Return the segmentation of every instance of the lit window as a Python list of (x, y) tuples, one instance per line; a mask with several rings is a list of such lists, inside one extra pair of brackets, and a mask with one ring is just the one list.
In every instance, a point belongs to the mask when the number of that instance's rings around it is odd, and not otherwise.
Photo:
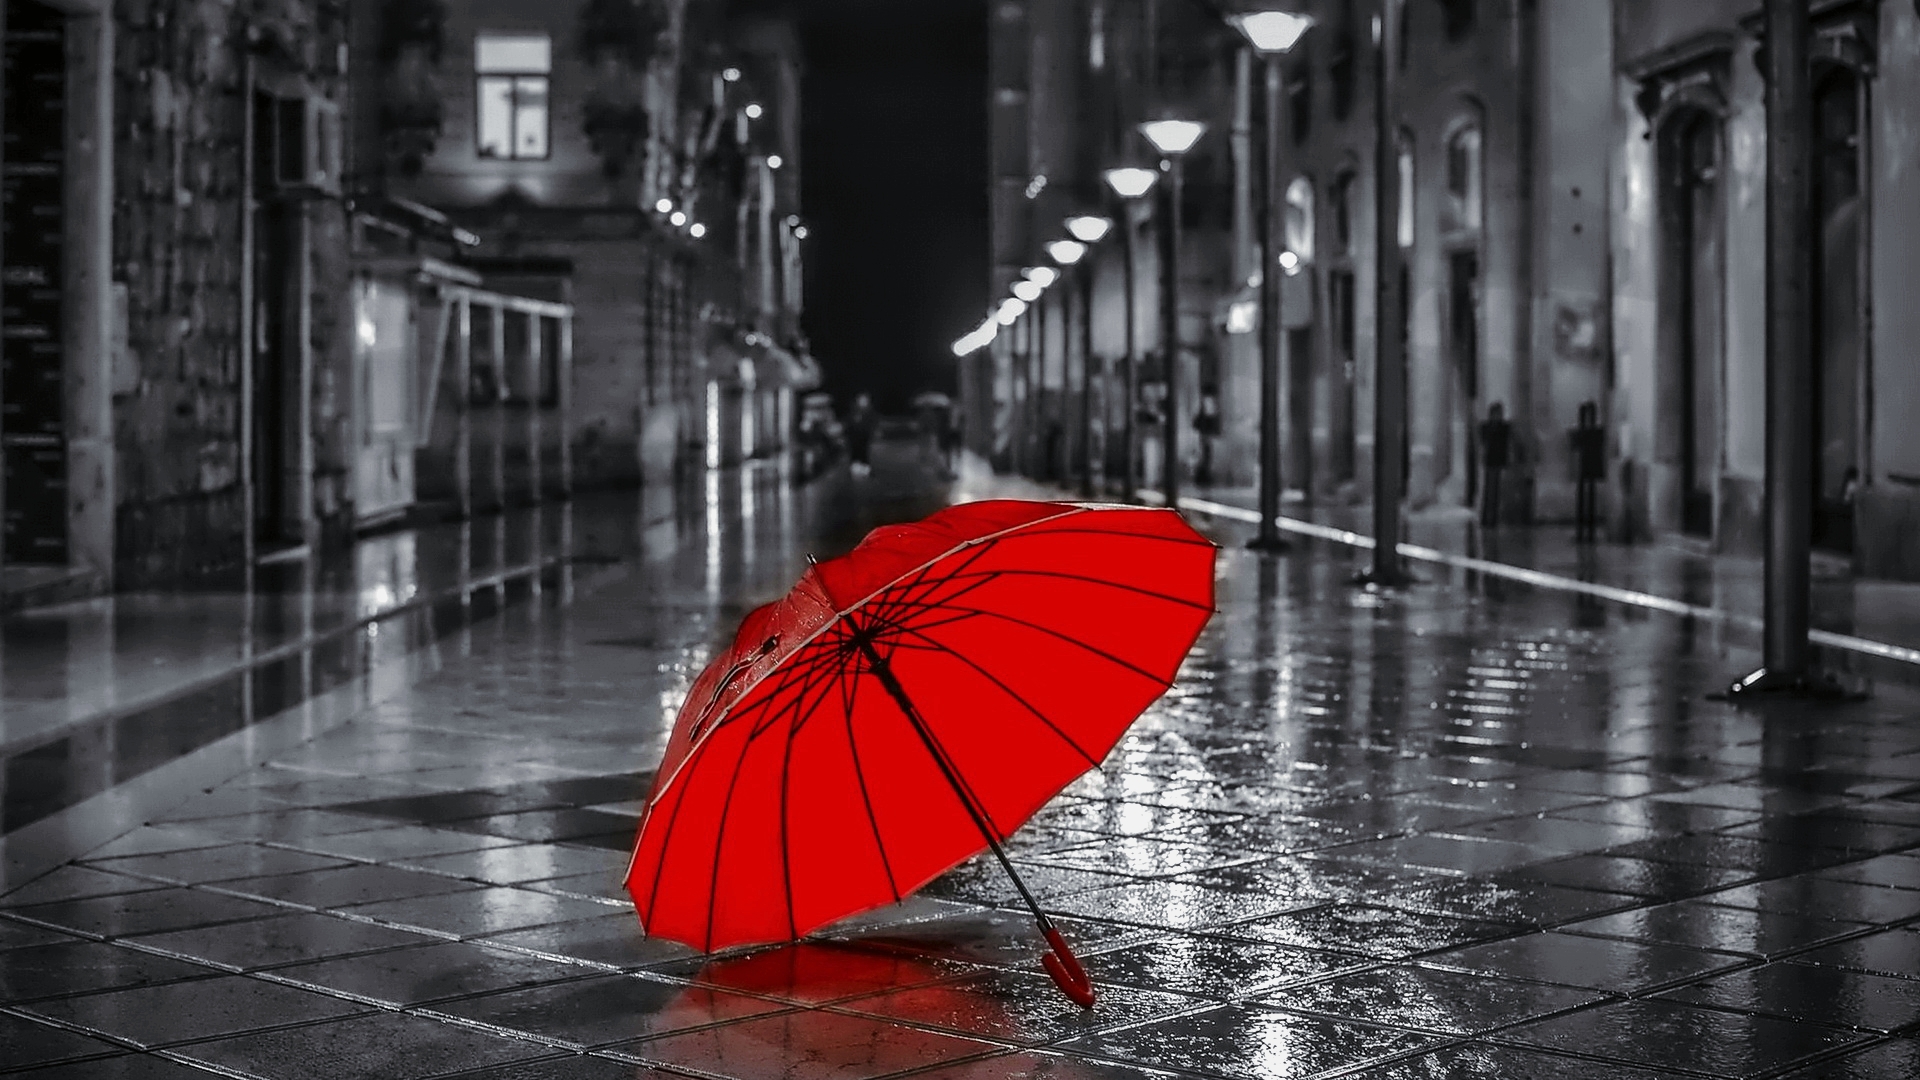
[(1296, 254), (1301, 263), (1311, 263), (1314, 258), (1314, 190), (1311, 181), (1305, 177), (1297, 177), (1289, 183), (1285, 193), (1286, 208), (1285, 229), (1286, 249)]
[(549, 155), (549, 76), (551, 72), (551, 40), (546, 34), (483, 33), (475, 39), (478, 117), (478, 152), (481, 157), (505, 159), (543, 159)]

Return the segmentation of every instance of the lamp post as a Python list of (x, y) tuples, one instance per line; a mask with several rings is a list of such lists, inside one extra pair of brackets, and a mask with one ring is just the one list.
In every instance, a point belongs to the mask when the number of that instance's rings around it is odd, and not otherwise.
[(1131, 501), (1136, 497), (1137, 485), (1135, 414), (1136, 410), (1138, 357), (1137, 341), (1135, 232), (1132, 205), (1156, 186), (1159, 174), (1153, 170), (1139, 167), (1120, 167), (1107, 170), (1103, 176), (1109, 187), (1121, 202), (1123, 212), (1122, 237), (1124, 308), (1125, 323), (1123, 369), (1123, 435), (1122, 498)]
[(1259, 521), (1257, 535), (1249, 545), (1258, 551), (1277, 552), (1288, 548), (1278, 529), (1282, 495), (1283, 446), (1281, 393), (1293, 383), (1286, 371), (1282, 317), (1282, 279), (1280, 261), (1285, 235), (1282, 164), (1285, 116), (1283, 60), (1313, 23), (1310, 16), (1269, 8), (1235, 15), (1228, 19), (1265, 61), (1265, 169), (1261, 252), (1260, 342), (1261, 356), (1259, 455)]
[(1035, 371), (1043, 372), (1045, 343), (1042, 300), (1046, 287), (1031, 276), (1026, 276), (1012, 285), (1013, 298), (1025, 304), (1024, 332), (1022, 339), (1025, 345), (1019, 360), (1019, 378), (1020, 392), (1016, 417), (1018, 438), (1013, 447), (1014, 471), (1024, 474), (1030, 471), (1032, 462), (1032, 447), (1037, 426), (1037, 395), (1040, 387)]
[(1402, 290), (1401, 206), (1395, 75), (1398, 31), (1395, 0), (1381, 0), (1375, 31), (1376, 91), (1375, 194), (1376, 312), (1374, 393), (1374, 491), (1373, 524), (1375, 543), (1371, 569), (1361, 580), (1380, 587), (1399, 587), (1408, 581), (1398, 550), (1404, 482), (1406, 384), (1404, 328), (1406, 298)]
[[(1079, 272), (1080, 298), (1081, 370), (1079, 410), (1079, 444), (1081, 452), (1080, 473), (1082, 498), (1091, 499), (1094, 493), (1093, 423), (1092, 419), (1094, 267), (1092, 261), (1084, 261)], [(1107, 218), (1095, 215), (1078, 215), (1067, 220), (1065, 224), (1074, 241), (1088, 247), (1101, 241), (1112, 228), (1113, 222)]]
[(1168, 180), (1163, 190), (1167, 210), (1161, 232), (1161, 277), (1162, 341), (1165, 364), (1166, 386), (1164, 397), (1163, 492), (1167, 507), (1177, 508), (1180, 470), (1178, 398), (1180, 337), (1179, 328), (1179, 253), (1181, 245), (1181, 204), (1183, 184), (1182, 159), (1205, 132), (1207, 125), (1198, 121), (1165, 119), (1139, 124), (1139, 129), (1160, 155)]

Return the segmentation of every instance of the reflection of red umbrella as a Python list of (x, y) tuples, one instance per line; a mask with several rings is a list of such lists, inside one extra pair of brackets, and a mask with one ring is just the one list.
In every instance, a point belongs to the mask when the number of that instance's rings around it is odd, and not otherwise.
[[(999, 844), (1072, 779), (1097, 766), (1135, 717), (1166, 689), (1213, 608), (1213, 547), (1172, 510), (999, 501), (950, 507), (917, 524), (878, 529), (848, 556), (813, 566), (787, 596), (748, 615), (731, 646), (697, 679), (677, 720), (642, 821), (627, 884), (647, 932), (709, 951), (739, 944), (791, 940), (834, 920), (898, 900), (986, 847), (1013, 873)], [(1094, 992), (1071, 953), (1016, 875), (1014, 880), (1053, 950), (1043, 962), (1065, 992), (1088, 1005)]]

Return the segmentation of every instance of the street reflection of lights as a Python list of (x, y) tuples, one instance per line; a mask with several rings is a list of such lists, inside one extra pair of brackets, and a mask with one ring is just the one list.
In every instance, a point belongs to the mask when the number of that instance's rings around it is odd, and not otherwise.
[(719, 386), (717, 381), (709, 381), (706, 388), (705, 405), (705, 432), (706, 436), (705, 463), (708, 469), (718, 469), (721, 462), (720, 431), (720, 413)]
[(1043, 289), (1052, 286), (1059, 278), (1059, 271), (1052, 267), (1044, 266), (1037, 266), (1025, 270), (1025, 277), (1038, 285)]
[(1012, 291), (1016, 299), (1029, 304), (1038, 300), (1044, 291), (1043, 287), (1036, 282), (1029, 280), (1024, 280), (1013, 284)]
[(770, 169), (774, 170), (778, 170), (782, 168), (784, 164), (784, 160), (781, 155), (775, 154), (767, 157), (767, 164)]
[(704, 502), (706, 575), (705, 589), (710, 601), (717, 603), (722, 594), (721, 568), (722, 562), (721, 472), (711, 467), (705, 474)]
[(364, 347), (370, 349), (376, 346), (378, 340), (377, 327), (371, 318), (363, 315), (358, 321), (357, 327), (359, 340)]
[(996, 321), (1002, 326), (1011, 326), (1024, 314), (1028, 306), (1026, 302), (1016, 297), (1003, 301), (996, 314)]
[(667, 198), (661, 198), (656, 202), (655, 207), (656, 211), (660, 213), (665, 214), (672, 212), (674, 207), (672, 201)]
[(1226, 322), (1226, 333), (1234, 335), (1242, 335), (1254, 332), (1258, 328), (1259, 305), (1256, 300), (1241, 300), (1230, 304)]
[(673, 226), (678, 227), (684, 226), (687, 222), (688, 218), (684, 212), (675, 210), (668, 218)]
[(707, 228), (703, 223), (695, 222), (690, 227), (689, 232), (691, 236), (697, 239), (705, 236), (707, 232)]
[(751, 103), (746, 106), (744, 111), (749, 120), (756, 120), (761, 118), (764, 113), (763, 107), (758, 103)]
[(809, 236), (809, 231), (807, 227), (803, 225), (794, 228), (793, 233), (796, 239), (804, 240)]
[(1086, 245), (1076, 240), (1056, 240), (1047, 244), (1046, 249), (1050, 257), (1063, 266), (1075, 264), (1083, 258), (1087, 251)]

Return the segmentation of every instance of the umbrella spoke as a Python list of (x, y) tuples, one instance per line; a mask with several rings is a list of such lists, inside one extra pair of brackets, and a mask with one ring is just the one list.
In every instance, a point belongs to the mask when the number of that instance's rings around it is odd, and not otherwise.
[(1111, 653), (1049, 627), (1002, 613), (982, 610), (971, 610), (972, 614), (1005, 621), (1057, 639), (1099, 657), (1155, 683), (1163, 688), (1171, 685), (1171, 681), (1167, 678), (1145, 670)]
[(1082, 746), (1021, 694), (966, 655), (912, 628), (902, 628), (903, 632), (924, 639), (928, 646), (959, 661), (973, 670), (1013, 700), (1067, 744), (1091, 767), (1097, 767), (1100, 763)]
[[(1153, 590), (1087, 575), (1060, 571), (1025, 568), (1006, 568), (976, 571), (955, 575), (955, 580), (983, 578), (996, 579), (1002, 577), (1034, 577), (1066, 581), (1073, 581), (1126, 592), (1179, 605), (1197, 611), (1211, 612), (1212, 608), (1189, 599)], [(948, 600), (944, 600), (928, 606), (947, 606)], [(970, 588), (962, 593), (974, 591)]]

